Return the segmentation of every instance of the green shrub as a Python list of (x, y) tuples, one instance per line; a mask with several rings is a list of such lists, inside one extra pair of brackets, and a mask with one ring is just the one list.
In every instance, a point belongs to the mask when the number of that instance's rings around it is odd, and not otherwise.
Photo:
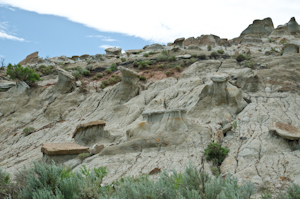
[(103, 84), (103, 81), (100, 86), (103, 90), (106, 86), (107, 85)]
[(192, 54), (191, 57), (193, 58), (197, 58), (198, 57), (197, 54)]
[(120, 56), (117, 55), (116, 58), (118, 59)]
[(97, 80), (100, 79), (96, 76), (95, 76), (91, 79), (93, 80)]
[(169, 53), (165, 50), (164, 49), (161, 53), (161, 55), (163, 55), (167, 56), (168, 54)]
[(103, 75), (102, 73), (98, 73), (97, 72), (96, 77), (100, 79), (101, 77), (102, 79)]
[(151, 55), (156, 54), (156, 52), (152, 52), (152, 51), (147, 54)]
[(211, 142), (207, 147), (205, 150), (206, 159), (210, 161), (211, 159), (215, 165), (220, 166), (223, 161), (230, 150), (226, 148), (221, 147), (221, 144), (219, 143)]
[(240, 62), (246, 60), (246, 56), (242, 54), (239, 54), (236, 58), (237, 61)]
[(87, 64), (86, 69), (90, 71), (94, 70), (94, 67), (92, 65), (88, 65)]
[(272, 47), (271, 46), (271, 51), (278, 53), (279, 53), (279, 51)]
[(167, 77), (172, 76), (170, 75), (175, 74), (171, 71), (166, 71), (165, 73)]
[(144, 76), (140, 76), (140, 80), (145, 81), (146, 79), (146, 77)]
[(183, 69), (179, 66), (177, 66), (174, 68), (178, 71), (181, 71)]
[(194, 63), (198, 61), (198, 58), (191, 58), (190, 61), (190, 63)]
[(109, 68), (107, 68), (104, 72), (107, 74), (111, 74), (112, 72), (113, 71)]
[(118, 64), (114, 63), (110, 66), (111, 71), (115, 71), (117, 67), (117, 65)]
[(74, 72), (73, 70), (71, 74), (77, 79), (81, 76), (80, 72), (76, 70), (74, 70)]
[(213, 58), (218, 58), (219, 55), (218, 54), (216, 51), (214, 51), (209, 55)]
[(275, 42), (275, 40), (270, 38), (268, 38), (269, 42), (270, 43)]
[(217, 50), (217, 53), (222, 54), (224, 54), (224, 50), (220, 49), (221, 50)]
[(139, 66), (139, 62), (135, 61), (134, 60), (133, 65), (134, 67), (138, 67)]
[(121, 61), (124, 62), (126, 61), (126, 58), (121, 58)]
[(146, 61), (140, 61), (139, 64), (138, 68), (140, 69), (144, 69), (148, 67), (148, 62)]
[(35, 130), (35, 128), (33, 127), (27, 127), (23, 129), (23, 132), (25, 136), (27, 136), (34, 132)]
[(90, 153), (80, 153), (77, 157), (78, 159), (83, 160), (89, 157), (90, 157)]
[(234, 121), (233, 122), (232, 126), (234, 130), (237, 128), (237, 121), (236, 120)]
[(157, 57), (157, 61), (162, 62), (160, 61), (165, 61), (169, 58), (168, 57), (167, 55), (160, 54), (162, 55), (160, 55)]
[(143, 56), (145, 57), (149, 57), (149, 54), (148, 53), (144, 53)]
[(44, 75), (48, 75), (54, 72), (56, 71), (54, 70), (56, 70), (54, 66), (50, 66), (40, 65), (38, 69), (36, 70), (42, 73)]
[(251, 61), (245, 61), (245, 67), (252, 68), (253, 69), (255, 64)]
[(220, 173), (218, 167), (214, 166), (212, 168), (211, 166), (211, 171), (214, 176), (219, 176)]
[(209, 51), (213, 50), (212, 49), (211, 45), (208, 45), (207, 50)]
[(155, 66), (160, 69), (161, 69), (165, 68), (165, 64), (160, 64)]
[(169, 57), (168, 56), (168, 61), (171, 62), (176, 61), (176, 57), (173, 55)]
[(20, 64), (16, 65), (9, 64), (7, 67), (7, 69), (6, 74), (10, 76), (11, 79), (17, 79), (21, 81), (23, 81), (30, 85), (31, 84), (35, 83), (37, 81), (41, 80), (39, 75), (36, 73), (35, 73), (34, 69), (30, 69), (29, 67), (22, 67)]
[(83, 75), (86, 76), (90, 76), (90, 71), (86, 69), (83, 69), (82, 72)]
[(142, 50), (141, 50), (136, 53), (137, 54), (139, 54), (143, 52)]
[(200, 54), (199, 57), (200, 60), (205, 60), (206, 59), (206, 55), (204, 54)]

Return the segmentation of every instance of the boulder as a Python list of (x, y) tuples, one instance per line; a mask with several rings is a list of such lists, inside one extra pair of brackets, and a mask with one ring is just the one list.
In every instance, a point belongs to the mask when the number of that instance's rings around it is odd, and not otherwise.
[(106, 53), (106, 55), (110, 55), (108, 56), (113, 55), (121, 55), (122, 48), (112, 47), (105, 49)]
[(58, 75), (58, 81), (53, 88), (54, 89), (59, 92), (62, 93), (67, 93), (72, 92), (72, 91), (75, 87), (75, 80), (74, 76), (73, 76), (68, 72), (58, 67), (57, 69)]
[(52, 163), (53, 160), (56, 164), (60, 164), (75, 158), (81, 153), (89, 153), (89, 148), (85, 147), (83, 147), (74, 143), (44, 143), (41, 149), (42, 154), (43, 152), (43, 156), (42, 160), (47, 163)]
[(269, 131), (270, 133), (274, 133), (285, 139), (290, 140), (299, 140), (300, 138), (300, 130), (296, 127), (289, 124), (285, 124), (280, 122), (273, 122), (269, 127)]
[(25, 59), (18, 63), (21, 65), (26, 65), (32, 63), (38, 59), (39, 58), (38, 54), (38, 50), (37, 52), (35, 52), (27, 56)]
[(273, 30), (274, 30), (274, 26), (271, 18), (266, 18), (262, 20), (254, 20), (253, 23), (248, 26), (241, 34), (241, 36), (244, 35), (253, 34), (270, 35)]
[(19, 83), (18, 81), (16, 85), (17, 93), (22, 94), (24, 93), (30, 88), (28, 84), (23, 81), (19, 81)]
[(162, 50), (165, 48), (160, 44), (154, 43), (156, 44), (153, 44), (145, 48), (145, 50), (149, 51), (152, 50)]
[(0, 80), (0, 90), (2, 91), (6, 91), (12, 87), (16, 86), (16, 83), (14, 82), (4, 80)]
[(178, 45), (176, 46), (182, 47), (183, 45), (183, 43), (185, 39), (184, 37), (180, 37), (182, 38), (178, 38), (174, 41), (174, 45)]
[(292, 43), (288, 43), (284, 45), (283, 50), (283, 55), (285, 55), (299, 53), (299, 45), (297, 45)]
[(83, 124), (79, 124), (76, 128), (73, 134), (72, 138), (74, 138), (75, 142), (76, 143), (84, 146), (88, 146), (91, 147), (96, 143), (102, 142), (106, 140), (106, 141), (110, 142), (112, 138), (111, 137), (109, 133), (110, 132), (105, 131), (104, 128), (106, 123), (102, 120), (98, 120), (100, 121), (93, 121)]

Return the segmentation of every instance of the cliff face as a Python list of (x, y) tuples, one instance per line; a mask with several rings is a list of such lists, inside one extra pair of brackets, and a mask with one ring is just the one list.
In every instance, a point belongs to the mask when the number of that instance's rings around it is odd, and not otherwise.
[[(200, 166), (204, 150), (209, 142), (214, 141), (231, 150), (221, 166), (222, 175), (230, 172), (241, 180), (251, 180), (257, 188), (267, 185), (272, 189), (286, 186), (292, 182), (300, 184), (300, 171), (298, 167), (300, 160), (299, 140), (297, 136), (300, 126), (300, 61), (299, 50), (281, 55), (279, 52), (286, 40), (296, 46), (300, 43), (297, 35), (284, 35), (276, 37), (270, 42), (267, 37), (261, 36), (259, 42), (249, 39), (243, 43), (237, 39), (226, 42), (226, 47), (220, 43), (215, 43), (212, 50), (224, 50), (226, 55), (203, 59), (200, 54), (211, 54), (200, 45), (195, 48), (184, 47), (184, 42), (179, 46), (167, 46), (151, 51), (157, 53), (147, 58), (141, 54), (121, 54), (119, 59), (113, 55), (86, 56), (81, 60), (72, 60), (65, 57), (50, 58), (31, 65), (37, 68), (41, 65), (54, 66), (59, 73), (45, 76), (38, 86), (29, 88), (23, 92), (18, 92), (19, 88), (15, 86), (0, 94), (0, 166), (12, 173), (23, 165), (30, 164), (32, 160), (42, 160), (41, 147), (43, 143), (77, 143), (88, 146), (101, 145), (101, 152), (82, 161), (71, 160), (63, 163), (77, 170), (82, 165), (89, 167), (106, 166), (109, 170), (104, 182), (111, 182), (125, 175), (135, 175), (149, 172), (156, 168), (182, 171), (191, 160), (194, 165)], [(93, 71), (102, 71), (113, 63), (121, 65), (112, 77), (116, 79), (118, 74), (122, 76), (121, 82), (103, 89), (98, 88), (106, 76), (96, 80), (84, 77), (81, 82), (75, 82), (74, 77), (67, 71), (71, 68), (93, 66)], [(171, 67), (166, 69), (167, 62), (158, 61), (145, 67), (135, 68), (132, 62), (138, 59), (158, 60), (162, 50), (168, 50), (168, 56), (176, 55), (178, 60), (173, 63), (184, 63), (180, 72)], [(237, 62), (233, 56), (240, 53), (248, 54), (252, 58), (247, 61)], [(26, 136), (22, 133), (25, 127), (34, 127), (35, 131)], [(73, 134), (80, 124), (86, 128), (74, 138)], [(210, 162), (205, 162), (205, 170), (210, 173)], [(193, 64), (190, 61), (191, 54), (197, 54)], [(147, 81), (141, 81), (140, 76), (147, 76)], [(85, 137), (89, 133), (96, 136), (94, 140), (90, 135)], [(120, 58), (127, 58), (126, 62), (121, 62)], [(62, 62), (66, 70), (60, 68)], [(93, 124), (90, 129), (86, 123)], [(278, 121), (284, 125), (277, 125)]]

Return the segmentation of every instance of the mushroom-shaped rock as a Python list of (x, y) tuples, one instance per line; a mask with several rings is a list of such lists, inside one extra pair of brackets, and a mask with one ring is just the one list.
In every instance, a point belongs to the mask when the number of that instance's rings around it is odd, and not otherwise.
[(248, 26), (241, 34), (241, 35), (254, 34), (270, 35), (273, 30), (274, 30), (274, 26), (271, 18), (266, 18), (262, 20), (254, 20), (253, 23)]
[(299, 140), (300, 138), (300, 131), (297, 127), (287, 124), (286, 124), (279, 122), (273, 122), (269, 127), (269, 131), (270, 133), (274, 133), (285, 139), (290, 140)]
[(84, 147), (74, 143), (44, 143), (41, 149), (41, 151), (43, 154), (43, 161), (47, 163), (51, 163), (53, 159), (57, 164), (62, 163), (75, 158), (81, 153), (89, 153), (89, 149), (88, 147)]
[(68, 72), (58, 67), (57, 69), (58, 75), (58, 81), (53, 88), (61, 93), (68, 93), (72, 91), (75, 86), (75, 80), (74, 76), (73, 76)]
[(229, 78), (229, 75), (224, 73), (215, 73), (211, 78), (212, 82), (205, 85), (199, 97), (199, 100), (193, 108), (188, 113), (190, 116), (200, 118), (203, 122), (214, 121), (219, 121), (230, 120), (234, 118), (247, 104), (245, 100), (243, 99), (241, 90), (234, 86), (228, 82)]
[(79, 57), (80, 59), (81, 60), (85, 60), (89, 57), (91, 56), (87, 54), (85, 54)]
[(38, 54), (38, 50), (37, 52), (35, 52), (27, 56), (25, 59), (18, 63), (21, 65), (24, 65), (34, 62), (35, 59), (36, 61), (39, 57)]
[(290, 43), (286, 44), (285, 44), (283, 48), (283, 55), (293, 54), (295, 53), (299, 53), (299, 45), (294, 44)]
[(16, 83), (14, 82), (4, 80), (0, 80), (0, 88), (2, 91), (6, 91), (12, 87), (16, 86)]
[(118, 68), (121, 72), (122, 76), (122, 80), (120, 84), (118, 86), (118, 95), (120, 99), (121, 102), (126, 102), (133, 97), (137, 95), (139, 91), (139, 87), (137, 83), (138, 83), (140, 75), (136, 72), (127, 68), (123, 67), (124, 66), (119, 66)]
[(178, 38), (174, 41), (174, 45), (176, 45), (182, 47), (183, 45), (183, 43), (185, 39), (184, 37), (180, 37), (182, 38)]
[(107, 55), (121, 55), (122, 48), (112, 47), (105, 49)]
[(77, 61), (79, 58), (79, 56), (75, 55), (71, 57), (72, 60)]
[(75, 143), (85, 146), (87, 146), (91, 147), (95, 144), (101, 142), (111, 142), (113, 138), (110, 136), (109, 132), (105, 131), (104, 128), (106, 123), (102, 120), (98, 120), (100, 121), (93, 121), (83, 124), (79, 124), (76, 128), (73, 134), (72, 138), (74, 138), (75, 142)]
[(126, 131), (126, 134), (128, 138), (141, 136), (146, 136), (153, 135), (160, 136), (167, 132), (172, 136), (173, 133), (176, 134), (176, 132), (184, 132), (188, 129), (187, 125), (186, 110), (182, 109), (173, 109), (169, 110), (161, 110), (144, 112), (142, 115), (143, 117), (143, 121), (132, 128)]

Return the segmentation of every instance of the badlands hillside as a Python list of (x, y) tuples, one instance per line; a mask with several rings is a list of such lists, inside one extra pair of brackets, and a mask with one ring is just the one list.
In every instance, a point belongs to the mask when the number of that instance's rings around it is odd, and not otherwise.
[[(256, 20), (245, 29), (238, 37), (231, 40), (223, 39), (215, 35), (202, 35), (196, 38), (179, 38), (167, 45), (154, 44), (135, 50), (129, 50), (122, 54), (120, 48), (106, 48), (106, 54), (86, 55), (69, 57), (63, 56), (44, 59), (38, 56), (38, 52), (30, 55), (19, 64), (35, 69), (43, 79), (30, 86), (20, 81), (11, 79), (6, 73), (6, 68), (0, 71), (0, 166), (13, 175), (24, 165), (31, 165), (33, 160), (56, 161), (75, 170), (84, 165), (88, 168), (104, 166), (109, 170), (103, 183), (110, 183), (122, 177), (149, 173), (152, 179), (156, 179), (160, 171), (175, 169), (181, 173), (190, 162), (198, 168), (202, 167), (202, 159), (204, 150), (211, 141), (218, 142), (230, 150), (220, 167), (220, 173), (225, 177), (229, 172), (242, 181), (251, 181), (257, 189), (266, 187), (272, 190), (283, 190), (292, 183), (300, 184), (300, 56), (299, 52), (300, 40), (300, 27), (294, 18), (275, 29), (271, 18)], [(212, 162), (204, 160), (204, 170), (211, 174)], [(91, 156), (82, 160), (77, 158), (77, 154), (90, 151)]]

